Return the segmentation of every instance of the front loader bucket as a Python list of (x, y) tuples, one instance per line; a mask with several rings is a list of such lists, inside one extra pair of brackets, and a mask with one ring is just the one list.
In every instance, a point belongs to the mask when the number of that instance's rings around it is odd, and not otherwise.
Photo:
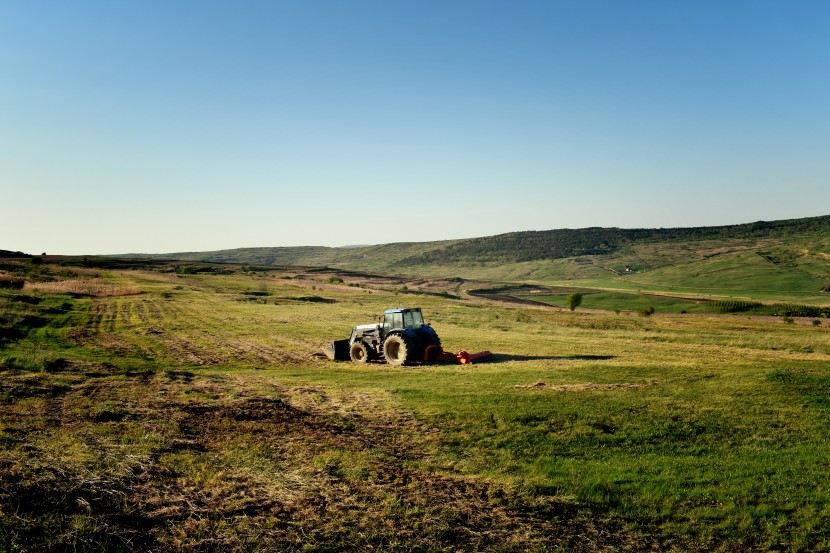
[(323, 349), (324, 354), (331, 360), (346, 361), (350, 360), (349, 349), (349, 339), (344, 340), (336, 340), (325, 346)]

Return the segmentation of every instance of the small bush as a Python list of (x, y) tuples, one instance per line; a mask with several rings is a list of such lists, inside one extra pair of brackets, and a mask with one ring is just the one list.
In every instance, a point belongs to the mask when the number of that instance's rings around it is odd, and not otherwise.
[(331, 284), (341, 284), (344, 282), (342, 278), (338, 277), (332, 277), (327, 281)]
[(656, 310), (653, 306), (649, 306), (649, 307), (642, 309), (638, 311), (639, 316), (644, 317), (649, 317), (653, 314), (654, 314)]
[(821, 320), (817, 319), (813, 319), (812, 322), (813, 326), (821, 326), (822, 324)]
[(569, 309), (573, 311), (582, 303), (583, 295), (577, 292), (578, 293), (573, 293), (567, 296), (566, 304)]
[(788, 316), (785, 315), (782, 319), (786, 324), (792, 324), (794, 323), (794, 319), (792, 317)]

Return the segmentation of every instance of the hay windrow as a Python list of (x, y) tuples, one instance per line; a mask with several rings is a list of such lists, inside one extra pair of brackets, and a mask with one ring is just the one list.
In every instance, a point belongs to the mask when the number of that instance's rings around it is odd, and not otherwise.
[(524, 385), (517, 385), (513, 388), (522, 389), (547, 390), (556, 391), (571, 391), (575, 392), (584, 391), (608, 390), (631, 389), (635, 389), (655, 385), (656, 383), (643, 384), (633, 383), (606, 383), (602, 384), (598, 383), (559, 384), (550, 384), (540, 381), (532, 384)]

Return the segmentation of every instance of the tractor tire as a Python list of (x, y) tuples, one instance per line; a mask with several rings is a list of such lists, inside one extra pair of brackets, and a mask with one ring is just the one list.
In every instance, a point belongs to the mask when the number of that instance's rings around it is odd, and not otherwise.
[(369, 349), (365, 343), (361, 341), (358, 341), (353, 344), (350, 349), (350, 357), (353, 362), (360, 364), (364, 364), (368, 362), (371, 358)]
[(413, 349), (411, 341), (405, 336), (398, 334), (393, 334), (386, 339), (384, 343), (384, 356), (386, 360), (390, 365), (397, 366), (407, 365), (412, 361), (411, 356)]
[(441, 347), (441, 342), (440, 338), (436, 335), (429, 335), (427, 339), (426, 338), (426, 342), (425, 346), (435, 345), (436, 346)]

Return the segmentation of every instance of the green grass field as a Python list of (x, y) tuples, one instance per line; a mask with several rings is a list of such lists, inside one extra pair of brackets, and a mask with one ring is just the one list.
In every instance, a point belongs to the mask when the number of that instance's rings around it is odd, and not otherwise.
[[(293, 271), (220, 275), (90, 269), (79, 275), (54, 267), (29, 278), (24, 290), (0, 289), (0, 550), (186, 550), (613, 551), (830, 551), (830, 442), (830, 327), (731, 316), (667, 315), (682, 300), (651, 301), (660, 316), (558, 310), (391, 292), (350, 280), (331, 285), (330, 275)], [(353, 324), (371, 322), (385, 308), (420, 304), (448, 350), (493, 350), (494, 360), (473, 366), (439, 365), (398, 368), (330, 362), (317, 355), (324, 341), (347, 337)], [(607, 292), (586, 295), (582, 307), (613, 310), (621, 298)]]

